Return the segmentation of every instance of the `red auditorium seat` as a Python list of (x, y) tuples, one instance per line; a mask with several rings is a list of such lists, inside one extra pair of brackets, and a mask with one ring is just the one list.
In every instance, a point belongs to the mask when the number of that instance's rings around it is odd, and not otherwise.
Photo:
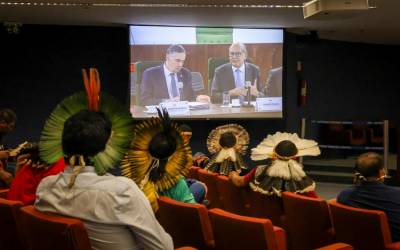
[(249, 204), (248, 215), (253, 217), (262, 218), (267, 218), (272, 221), (273, 225), (282, 227), (283, 223), (284, 217), (283, 203), (281, 198), (276, 196), (271, 196), (262, 194), (254, 191), (250, 189), (247, 189), (247, 203)]
[(216, 177), (216, 184), (220, 200), (225, 211), (226, 211), (241, 215), (247, 215), (247, 207), (249, 206), (244, 198), (245, 189), (234, 185), (230, 182), (228, 177), (220, 175)]
[(287, 230), (289, 242), (289, 248), (295, 250), (305, 250), (314, 249), (333, 243), (334, 239), (333, 230), (330, 219), (330, 215), (327, 201), (317, 198), (312, 198), (290, 192), (283, 192), (282, 197), (285, 214), (285, 229)]
[(211, 227), (206, 208), (205, 205), (184, 203), (162, 196), (158, 200), (159, 208), (156, 215), (160, 223), (166, 231), (170, 234), (173, 239), (175, 247), (192, 246), (201, 249), (213, 248), (214, 244)]
[(189, 170), (189, 172), (187, 176), (185, 177), (189, 178), (199, 180), (198, 171), (200, 168), (201, 167), (192, 166)]
[(23, 204), (19, 201), (13, 201), (0, 198), (0, 250), (16, 250), (23, 249), (22, 247), (23, 245), (20, 239), (19, 229), (18, 222), (19, 210)]
[(23, 235), (30, 250), (90, 250), (91, 248), (87, 232), (82, 222), (78, 219), (61, 216), (53, 214), (43, 213), (37, 210), (32, 206), (26, 206), (21, 208), (20, 212), (22, 229)]
[(270, 220), (237, 215), (232, 213), (227, 212), (221, 209), (211, 209), (209, 212), (210, 219), (214, 235), (215, 245), (215, 249), (220, 250), (241, 250), (245, 249), (258, 250), (278, 250), (278, 249), (282, 250), (286, 249), (286, 240), (285, 231), (281, 228), (273, 226)]
[(199, 169), (198, 172), (199, 180), (204, 183), (205, 183), (208, 189), (207, 195), (206, 197), (210, 202), (210, 208), (223, 208), (223, 204), (220, 200), (220, 196), (216, 185), (216, 179), (218, 175), (217, 173), (211, 173), (203, 169)]
[(382, 211), (356, 208), (341, 204), (335, 201), (329, 201), (329, 207), (331, 212), (332, 222), (335, 233), (335, 238), (339, 241), (352, 245), (356, 249), (393, 250), (400, 249), (400, 242), (392, 242), (392, 240), (386, 214)]

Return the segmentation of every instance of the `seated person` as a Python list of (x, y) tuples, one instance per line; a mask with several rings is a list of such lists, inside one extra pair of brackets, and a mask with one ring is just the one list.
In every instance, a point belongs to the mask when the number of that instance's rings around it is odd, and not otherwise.
[(190, 70), (183, 67), (184, 62), (186, 58), (186, 52), (182, 45), (172, 45), (167, 49), (165, 62), (161, 65), (149, 68), (142, 73), (140, 102), (142, 106), (149, 105), (157, 105), (161, 102), (167, 99), (177, 101), (183, 100), (192, 101), (195, 99), (194, 92), (192, 86), (192, 76)]
[[(194, 197), (196, 202), (199, 203), (203, 203), (206, 195), (207, 193), (207, 188), (206, 184), (195, 179), (190, 178), (186, 178), (186, 183), (188, 186)], [(186, 124), (181, 124), (179, 127), (183, 140), (189, 143), (192, 136), (192, 130), (190, 126)], [(193, 157), (193, 161), (192, 166), (195, 160), (195, 157)], [(207, 200), (206, 203), (208, 203)]]
[(184, 175), (186, 175), (192, 165), (192, 157), (189, 142), (183, 139), (177, 124), (170, 119), (168, 112), (164, 109), (157, 109), (159, 117), (148, 121), (143, 121), (135, 126), (135, 135), (131, 143), (127, 154), (122, 163), (121, 171), (123, 175), (134, 180), (148, 198), (154, 210), (158, 210), (157, 196), (165, 196), (181, 202), (192, 203), (196, 203), (195, 199), (188, 186), (185, 181)]
[(400, 190), (395, 187), (388, 186), (383, 183), (385, 175), (384, 168), (384, 163), (382, 158), (379, 154), (372, 152), (368, 152), (359, 156), (356, 162), (355, 169), (355, 185), (345, 189), (337, 196), (337, 202), (353, 207), (383, 211), (387, 215), (393, 242), (400, 241)]
[(3, 137), (7, 134), (13, 131), (14, 129), (17, 118), (15, 112), (9, 109), (1, 109), (0, 112), (0, 188), (7, 188), (11, 183), (13, 179), (13, 174), (8, 171), (7, 170), (7, 161), (10, 156), (10, 151), (5, 149), (4, 145), (2, 143)]
[(283, 83), (282, 81), (283, 75), (282, 70), (282, 66), (276, 68), (272, 68), (269, 72), (265, 88), (263, 91), (265, 96), (268, 97), (282, 97), (282, 87)]
[(247, 94), (247, 90), (245, 87), (246, 80), (251, 82), (250, 95), (256, 97), (260, 95), (261, 85), (259, 78), (259, 67), (251, 63), (246, 62), (247, 52), (245, 45), (241, 43), (233, 43), (229, 48), (229, 63), (220, 66), (215, 69), (214, 76), (211, 87), (211, 99), (212, 103), (222, 103), (222, 93), (228, 91), (230, 96), (234, 98), (238, 97), (243, 100)]
[[(111, 140), (113, 127), (108, 117), (102, 112), (86, 110), (81, 110), (68, 118), (64, 124), (62, 134), (62, 149), (64, 154), (69, 160), (70, 166), (62, 173), (44, 178), (38, 186), (35, 208), (43, 212), (50, 212), (78, 218), (83, 221), (88, 232), (91, 243), (92, 249), (173, 249), (173, 243), (171, 238), (163, 229), (157, 221), (147, 199), (134, 182), (124, 177), (117, 177), (107, 174), (101, 175), (97, 172), (104, 172), (92, 161), (93, 157), (105, 150), (110, 146), (106, 143)], [(115, 162), (110, 160), (110, 164)]]
[(259, 166), (253, 169), (245, 176), (240, 176), (235, 172), (230, 172), (229, 177), (233, 184), (237, 186), (244, 186), (249, 184), (252, 189), (257, 192), (268, 195), (274, 195), (281, 196), (281, 192), (288, 191), (305, 195), (311, 197), (317, 197), (315, 190), (315, 182), (306, 175), (301, 164), (295, 160), (301, 156), (316, 156), (320, 154), (319, 147), (315, 141), (302, 139), (295, 134), (277, 132), (273, 135), (268, 135), (256, 148), (252, 149), (251, 160), (259, 160), (272, 159), (272, 162), (268, 165)]
[(25, 205), (32, 205), (36, 198), (36, 193), (37, 187), (42, 179), (48, 176), (55, 175), (61, 172), (63, 172), (65, 167), (64, 158), (61, 158), (56, 162), (54, 164), (48, 165), (39, 159), (39, 149), (37, 144), (32, 144), (32, 146), (28, 148), (22, 150), (21, 154), (17, 158), (17, 162), (16, 167), (17, 171), (15, 177), (10, 186), (7, 199), (21, 201)]
[(217, 173), (223, 175), (228, 175), (232, 171), (239, 173), (247, 169), (247, 167), (243, 158), (246, 152), (248, 146), (249, 140), (249, 136), (246, 130), (241, 126), (237, 124), (229, 124), (220, 126), (215, 129), (211, 131), (207, 139), (207, 145), (209, 152), (213, 155), (205, 168), (207, 170), (210, 172)]

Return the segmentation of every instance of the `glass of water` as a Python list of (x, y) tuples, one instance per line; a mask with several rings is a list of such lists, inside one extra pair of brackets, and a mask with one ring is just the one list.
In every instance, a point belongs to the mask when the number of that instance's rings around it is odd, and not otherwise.
[(222, 106), (229, 106), (230, 102), (230, 98), (229, 91), (224, 91), (222, 94)]

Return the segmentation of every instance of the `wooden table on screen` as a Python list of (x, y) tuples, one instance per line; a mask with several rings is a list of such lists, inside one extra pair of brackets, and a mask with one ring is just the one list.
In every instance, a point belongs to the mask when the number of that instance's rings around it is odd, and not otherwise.
[[(185, 119), (190, 118), (210, 118), (214, 119), (233, 118), (241, 119), (250, 118), (282, 118), (282, 111), (256, 111), (254, 107), (221, 107), (221, 104), (211, 104), (209, 109), (190, 110), (190, 115), (180, 116), (173, 116), (173, 118), (181, 118)], [(146, 108), (141, 106), (135, 106), (130, 109), (133, 118), (144, 118), (155, 117), (158, 115), (155, 113), (146, 113)]]

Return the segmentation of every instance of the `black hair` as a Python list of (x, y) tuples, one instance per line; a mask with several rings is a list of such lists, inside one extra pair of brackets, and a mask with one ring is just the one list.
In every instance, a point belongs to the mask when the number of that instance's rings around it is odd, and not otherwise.
[(62, 145), (65, 156), (82, 155), (86, 157), (95, 155), (104, 150), (107, 142), (111, 134), (111, 123), (104, 113), (87, 110), (82, 110), (72, 116), (65, 121), (62, 136)]
[(275, 150), (275, 154), (276, 153), (280, 156), (287, 157), (291, 157), (296, 155), (298, 151), (298, 150), (296, 146), (292, 141), (288, 140), (283, 140), (277, 144), (274, 150)]
[(16, 114), (13, 110), (6, 108), (0, 110), (0, 122), (4, 122), (8, 124), (13, 123), (15, 123), (17, 120), (17, 116)]
[(192, 130), (190, 126), (186, 124), (181, 124), (179, 127), (180, 131), (183, 132), (192, 132)]
[(236, 143), (236, 139), (235, 135), (231, 132), (225, 132), (220, 136), (219, 143), (222, 147), (226, 148), (230, 148), (234, 146)]
[(149, 151), (152, 156), (159, 159), (163, 159), (167, 158), (173, 154), (175, 152), (176, 148), (176, 142), (174, 137), (162, 133), (158, 133), (160, 134), (155, 135), (152, 139), (149, 146)]
[(361, 154), (358, 158), (355, 165), (355, 172), (360, 174), (365, 178), (378, 176), (380, 171), (384, 167), (384, 163), (382, 158), (379, 154), (372, 152), (366, 152), (368, 153)]
[(186, 53), (186, 52), (183, 46), (178, 44), (174, 44), (174, 45), (169, 46), (167, 50), (166, 51), (167, 56), (168, 54), (177, 53)]

